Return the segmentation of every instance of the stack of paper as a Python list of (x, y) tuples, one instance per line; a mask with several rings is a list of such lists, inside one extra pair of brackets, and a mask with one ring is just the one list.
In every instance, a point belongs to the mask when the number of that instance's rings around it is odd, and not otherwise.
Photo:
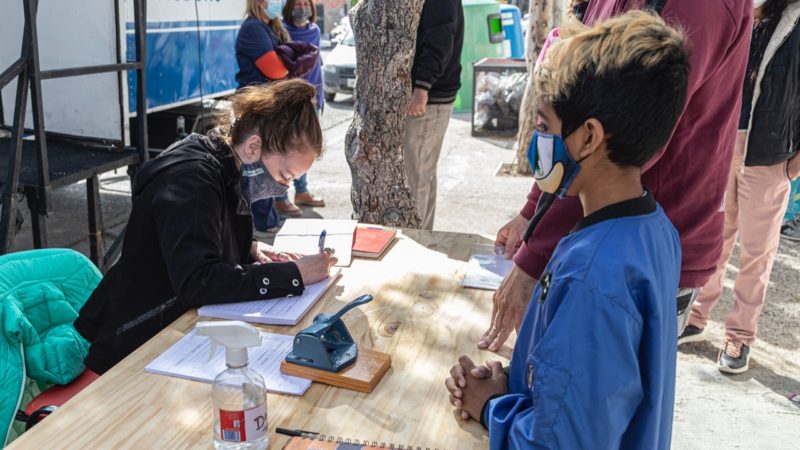
[[(172, 346), (145, 367), (145, 371), (157, 374), (210, 383), (221, 372), (226, 368), (224, 347), (219, 345), (209, 361), (210, 338), (206, 336), (199, 336), (192, 330)], [(249, 367), (257, 372), (263, 377), (268, 391), (294, 395), (302, 395), (312, 385), (310, 380), (282, 374), (280, 370), (280, 364), (293, 347), (293, 336), (273, 334), (262, 332), (262, 346), (249, 349)]]
[(260, 300), (236, 303), (203, 306), (198, 309), (198, 315), (231, 320), (239, 320), (247, 322), (275, 325), (296, 325), (308, 311), (323, 295), (339, 276), (339, 269), (335, 269), (328, 278), (320, 282), (305, 287), (305, 292), (301, 296), (277, 298), (268, 300)]
[(507, 260), (502, 254), (497, 254), (492, 245), (476, 245), (474, 248), (474, 253), (469, 260), (466, 273), (462, 283), (463, 287), (468, 287), (492, 290), (496, 290), (513, 266), (513, 260)]
[(307, 255), (319, 252), (319, 240), (321, 232), (325, 229), (326, 233), (325, 247), (336, 250), (334, 256), (338, 258), (337, 266), (347, 266), (351, 265), (353, 238), (356, 226), (356, 220), (299, 219), (287, 219), (281, 229), (277, 234), (274, 241), (274, 247), (282, 251), (294, 252)]

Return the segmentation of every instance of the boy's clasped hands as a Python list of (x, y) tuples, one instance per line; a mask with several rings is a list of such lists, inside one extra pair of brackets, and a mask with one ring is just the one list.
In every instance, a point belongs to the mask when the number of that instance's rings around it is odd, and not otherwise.
[(449, 394), (449, 401), (456, 408), (463, 420), (473, 419), (481, 423), (481, 415), (483, 408), (487, 401), (494, 397), (508, 393), (508, 376), (500, 361), (486, 361), (485, 365), (477, 366), (467, 355), (462, 355), (459, 359), (457, 364), (451, 368), (450, 377), (446, 379), (445, 384)]

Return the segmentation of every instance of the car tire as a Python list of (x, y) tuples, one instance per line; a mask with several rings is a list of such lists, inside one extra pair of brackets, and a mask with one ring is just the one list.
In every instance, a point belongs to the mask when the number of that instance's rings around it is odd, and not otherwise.
[(334, 91), (334, 93), (324, 92), (324, 97), (325, 101), (329, 102), (333, 102), (335, 98), (336, 94)]

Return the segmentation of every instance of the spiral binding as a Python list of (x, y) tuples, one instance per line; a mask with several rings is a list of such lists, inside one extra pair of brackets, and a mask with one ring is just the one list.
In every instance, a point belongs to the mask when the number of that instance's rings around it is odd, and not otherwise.
[[(380, 445), (377, 441), (361, 440), (357, 439), (345, 438), (338, 436), (320, 434), (312, 440), (329, 443), (346, 444), (368, 446), (389, 450), (423, 450), (422, 446), (405, 445), (401, 444), (397, 445), (390, 443), (380, 442)], [(438, 448), (424, 447), (424, 450), (441, 450)]]

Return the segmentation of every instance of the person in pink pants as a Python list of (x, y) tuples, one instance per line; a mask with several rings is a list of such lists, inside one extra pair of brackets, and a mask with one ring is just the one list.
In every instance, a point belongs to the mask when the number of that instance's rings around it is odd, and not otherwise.
[(679, 339), (679, 344), (702, 340), (712, 310), (720, 299), (730, 257), (738, 237), (740, 252), (740, 268), (734, 283), (735, 304), (726, 319), (726, 333), (718, 363), (719, 370), (725, 373), (741, 373), (748, 370), (750, 348), (756, 340), (758, 320), (764, 303), (771, 272), (780, 241), (780, 231), (790, 192), (790, 181), (800, 176), (800, 142), (796, 139), (800, 132), (800, 122), (796, 118), (800, 95), (800, 0), (768, 0), (756, 2), (755, 18), (750, 53), (743, 91), (743, 105), (726, 195), (724, 213), (723, 250), (715, 272), (701, 291), (693, 306), (687, 327)]

